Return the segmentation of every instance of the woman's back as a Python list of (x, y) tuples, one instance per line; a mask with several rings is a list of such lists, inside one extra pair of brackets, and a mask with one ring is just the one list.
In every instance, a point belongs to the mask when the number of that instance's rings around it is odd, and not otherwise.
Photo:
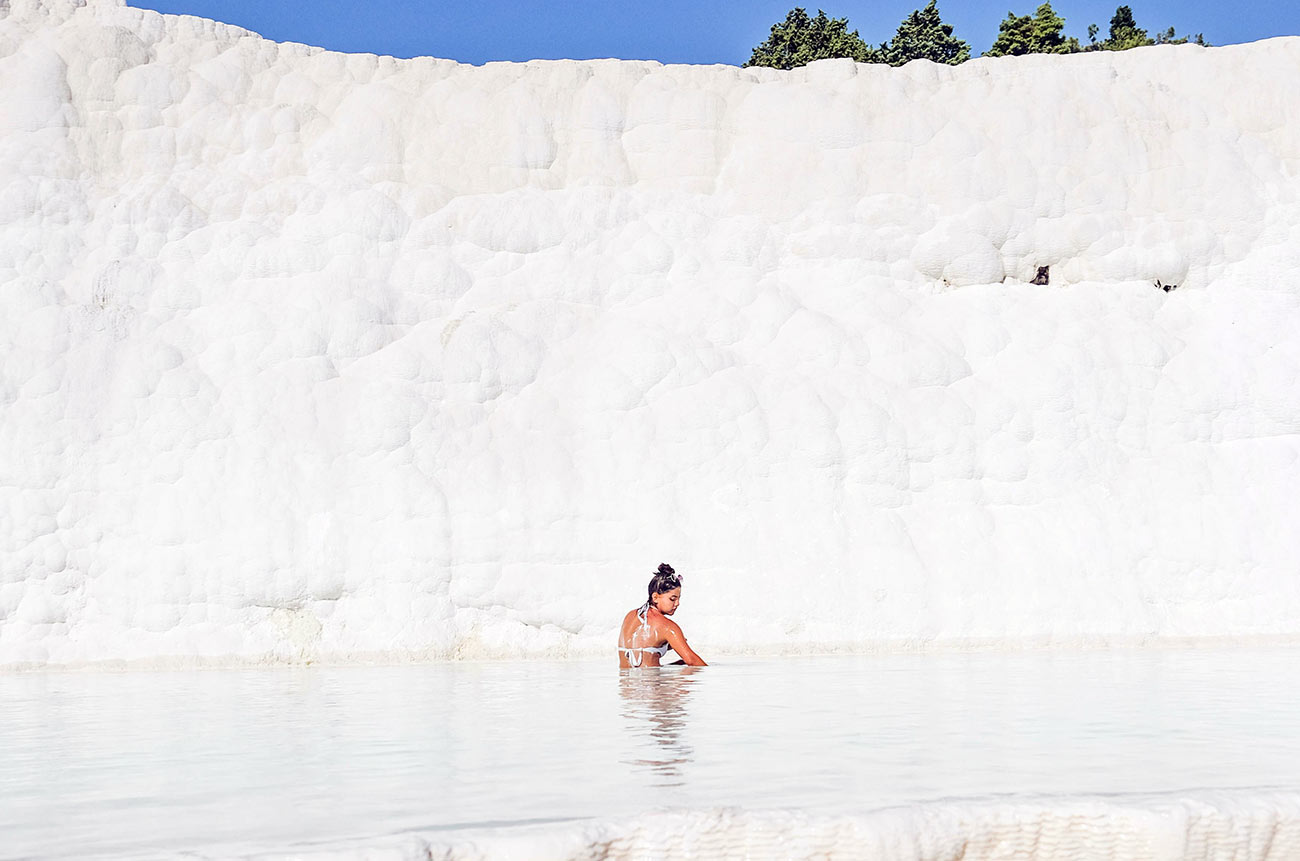
[(622, 623), (618, 645), (620, 652), (620, 667), (660, 666), (661, 657), (668, 649), (666, 637), (660, 634), (655, 617), (662, 619), (662, 615), (657, 610), (644, 606), (627, 613)]

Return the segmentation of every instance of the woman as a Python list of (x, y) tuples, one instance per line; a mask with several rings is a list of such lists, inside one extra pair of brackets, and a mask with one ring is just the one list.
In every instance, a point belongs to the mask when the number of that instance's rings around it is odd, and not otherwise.
[(668, 564), (663, 563), (648, 584), (649, 600), (639, 608), (628, 612), (623, 621), (618, 644), (620, 668), (657, 667), (661, 665), (661, 658), (670, 648), (682, 658), (675, 663), (693, 666), (706, 666), (705, 661), (690, 648), (679, 626), (668, 617), (675, 613), (680, 603), (681, 579)]

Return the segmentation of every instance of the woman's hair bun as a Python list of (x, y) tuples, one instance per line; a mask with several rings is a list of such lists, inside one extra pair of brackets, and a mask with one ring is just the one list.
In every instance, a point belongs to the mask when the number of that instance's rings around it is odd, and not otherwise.
[(658, 567), (657, 572), (658, 574), (671, 576), (675, 574), (675, 570), (668, 563), (661, 563)]

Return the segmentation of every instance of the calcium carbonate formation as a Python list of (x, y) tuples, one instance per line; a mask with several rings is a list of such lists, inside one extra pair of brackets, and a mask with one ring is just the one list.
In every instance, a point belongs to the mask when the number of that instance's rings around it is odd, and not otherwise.
[(681, 621), (700, 652), (1300, 636), (1300, 102), (1293, 93), (1300, 38), (1213, 49), (1169, 45), (1114, 54), (981, 59), (953, 68), (918, 61), (900, 69), (830, 60), (792, 71), (614, 61), (462, 64), (337, 53), (268, 41), (232, 26), (124, 7), (113, 0), (0, 0), (0, 666), (604, 654), (613, 662), (614, 628), (661, 560), (686, 575)]

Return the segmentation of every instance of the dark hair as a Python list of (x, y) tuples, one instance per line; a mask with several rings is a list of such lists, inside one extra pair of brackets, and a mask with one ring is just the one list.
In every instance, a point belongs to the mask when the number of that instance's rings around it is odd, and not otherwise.
[(648, 600), (655, 593), (663, 594), (673, 589), (681, 587), (681, 578), (676, 575), (674, 570), (668, 563), (663, 563), (658, 566), (657, 572), (652, 577), (648, 585)]

